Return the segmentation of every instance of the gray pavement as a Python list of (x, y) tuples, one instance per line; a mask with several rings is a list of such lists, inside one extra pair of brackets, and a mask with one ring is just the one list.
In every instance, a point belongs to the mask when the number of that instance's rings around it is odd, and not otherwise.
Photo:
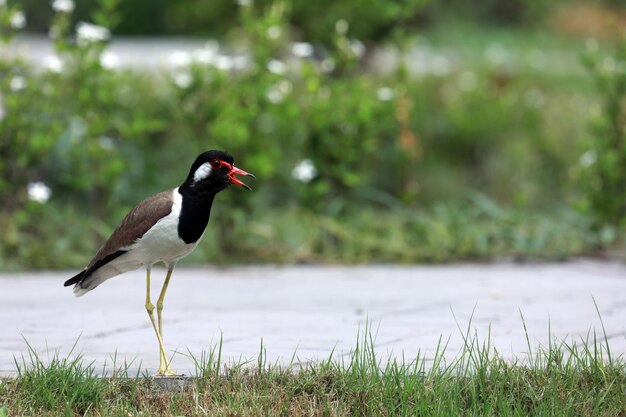
[[(212, 40), (190, 38), (162, 37), (116, 37), (108, 45), (106, 51), (106, 66), (112, 68), (130, 68), (136, 70), (162, 70), (186, 65), (192, 61), (203, 63), (211, 62), (220, 67), (218, 56), (227, 57), (221, 61), (226, 67), (231, 58), (249, 56), (245, 47), (229, 45)], [(452, 48), (439, 48), (432, 46), (425, 38), (419, 37), (411, 45), (402, 51), (390, 44), (378, 46), (367, 53), (367, 64), (370, 71), (381, 74), (389, 74), (396, 70), (401, 63), (405, 64), (410, 74), (417, 77), (450, 75), (465, 68), (471, 68), (461, 51)], [(580, 61), (578, 53), (551, 49), (546, 50), (540, 45), (523, 53), (519, 51), (509, 51), (495, 39), (485, 49), (483, 58), (491, 65), (517, 71), (522, 70), (540, 71), (544, 74), (563, 76), (584, 76), (586, 72)], [(51, 41), (47, 36), (32, 34), (23, 34), (16, 37), (8, 47), (0, 47), (0, 57), (20, 57), (40, 67), (51, 67), (51, 59), (56, 55)], [(285, 59), (288, 66), (295, 66), (294, 56), (287, 55), (279, 58)]]
[[(593, 300), (597, 302), (613, 351), (619, 354), (626, 353), (626, 266), (620, 263), (581, 260), (567, 263), (518, 265), (508, 264), (429, 266), (293, 267), (177, 268), (167, 295), (164, 313), (165, 345), (173, 356), (173, 368), (191, 374), (194, 366), (185, 354), (189, 351), (198, 356), (223, 339), (223, 357), (226, 363), (243, 359), (256, 360), (262, 341), (269, 361), (289, 362), (295, 353), (298, 361), (313, 361), (327, 358), (334, 349), (336, 356), (350, 353), (367, 319), (376, 333), (376, 347), (379, 355), (412, 358), (419, 352), (431, 358), (441, 335), (450, 339), (447, 355), (451, 360), (462, 348), (463, 340), (458, 327), (466, 328), (472, 316), (471, 328), (481, 339), (491, 334), (492, 344), (507, 358), (524, 355), (528, 349), (520, 314), (521, 309), (533, 344), (547, 344), (550, 330), (554, 338), (578, 339), (586, 337), (590, 329), (602, 330)], [(25, 339), (45, 358), (55, 352), (66, 356), (78, 339), (76, 351), (100, 368), (116, 354), (118, 364), (126, 361), (153, 371), (158, 365), (157, 343), (144, 308), (144, 272), (136, 271), (111, 279), (84, 297), (77, 298), (62, 284), (73, 272), (0, 274), (0, 375), (14, 373), (13, 356), (27, 353)], [(153, 271), (153, 297), (157, 296), (165, 271)]]

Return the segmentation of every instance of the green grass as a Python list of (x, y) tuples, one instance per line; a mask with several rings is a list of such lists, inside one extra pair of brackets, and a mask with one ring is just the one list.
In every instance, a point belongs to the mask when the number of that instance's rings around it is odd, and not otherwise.
[(56, 354), (45, 363), (29, 344), (28, 358), (22, 357), (21, 361), (15, 360), (18, 381), (20, 389), (23, 393), (22, 401), (26, 409), (62, 410), (66, 414), (74, 412), (82, 415), (94, 405), (101, 401), (106, 390), (106, 383), (104, 379), (97, 378), (97, 374), (92, 364), (85, 364), (80, 355), (73, 357), (71, 352), (67, 357), (61, 358)]
[(221, 344), (193, 359), (196, 365), (196, 375), (191, 386), (179, 392), (158, 390), (146, 374), (128, 375), (128, 367), (117, 368), (109, 377), (98, 377), (93, 364), (84, 364), (80, 356), (72, 359), (53, 356), (46, 365), (31, 348), (29, 357), (17, 362), (17, 378), (1, 380), (0, 388), (0, 412), (13, 416), (45, 416), (70, 415), (116, 416), (141, 415), (145, 416), (298, 415), (329, 416), (352, 415), (487, 416), (492, 415), (607, 416), (624, 415), (626, 411), (626, 362), (612, 354), (609, 345), (593, 332), (584, 340), (578, 342), (552, 341), (546, 346), (532, 347), (529, 338), (527, 355), (508, 362), (492, 346), (489, 338), (481, 340), (470, 332), (471, 324), (462, 333), (465, 342), (463, 351), (453, 360), (446, 360), (446, 343), (441, 339), (433, 359), (419, 354), (413, 359), (397, 360), (378, 356), (374, 348), (374, 338), (369, 330), (361, 334), (351, 354), (345, 358), (332, 354), (328, 359), (315, 364), (282, 366), (267, 362), (263, 345), (256, 361), (235, 363), (223, 366)]

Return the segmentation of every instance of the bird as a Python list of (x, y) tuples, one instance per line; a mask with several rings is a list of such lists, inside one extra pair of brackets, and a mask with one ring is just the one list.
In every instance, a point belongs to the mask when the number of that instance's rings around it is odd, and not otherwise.
[[(221, 150), (210, 150), (199, 154), (193, 163), (185, 180), (180, 186), (151, 196), (143, 200), (129, 212), (83, 270), (65, 282), (64, 287), (74, 285), (73, 292), (78, 297), (83, 295), (94, 289), (107, 280), (123, 273), (144, 267), (146, 271), (146, 290), (145, 307), (158, 341), (160, 358), (157, 376), (173, 376), (178, 375), (171, 369), (163, 341), (162, 314), (165, 295), (176, 263), (194, 250), (203, 236), (209, 220), (211, 207), (216, 195), (223, 190), (233, 184), (251, 190), (251, 188), (240, 180), (237, 175), (247, 176), (256, 179), (254, 175), (236, 167), (232, 156)], [(161, 261), (168, 270), (156, 304), (157, 322), (153, 314), (155, 307), (150, 298), (150, 275), (152, 266)]]

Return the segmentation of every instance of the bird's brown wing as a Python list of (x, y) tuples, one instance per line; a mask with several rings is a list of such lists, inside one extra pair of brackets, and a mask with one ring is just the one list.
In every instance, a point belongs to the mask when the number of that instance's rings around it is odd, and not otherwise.
[(128, 252), (128, 247), (141, 237), (162, 218), (170, 214), (173, 204), (173, 190), (163, 192), (159, 193), (145, 199), (129, 212), (110, 237), (98, 251), (87, 267), (76, 275), (65, 282), (64, 286), (74, 285), (79, 286), (101, 267), (105, 265)]
[(145, 199), (129, 212), (110, 237), (99, 250), (86, 268), (88, 274), (104, 264), (104, 260), (110, 257), (117, 252), (122, 251), (144, 235), (160, 219), (170, 214), (173, 203), (173, 190), (163, 192), (159, 193)]

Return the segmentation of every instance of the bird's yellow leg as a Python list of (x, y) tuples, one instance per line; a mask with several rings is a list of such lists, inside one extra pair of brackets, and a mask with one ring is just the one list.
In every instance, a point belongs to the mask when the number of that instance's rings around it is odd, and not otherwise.
[[(163, 340), (162, 321), (162, 317), (163, 303), (165, 296), (169, 283), (174, 266), (173, 265), (168, 268), (166, 277), (157, 302), (157, 306), (158, 330), (162, 340)], [(161, 355), (160, 366), (158, 373), (160, 375), (164, 375), (171, 376), (178, 375), (171, 370), (168, 359), (165, 355)]]
[(159, 343), (160, 359), (160, 366), (157, 375), (163, 375), (162, 366), (163, 358), (166, 358), (165, 348), (161, 337), (153, 314), (154, 306), (151, 302), (150, 297), (150, 268), (147, 268), (146, 287), (146, 300), (145, 307), (147, 311), (152, 324)]

